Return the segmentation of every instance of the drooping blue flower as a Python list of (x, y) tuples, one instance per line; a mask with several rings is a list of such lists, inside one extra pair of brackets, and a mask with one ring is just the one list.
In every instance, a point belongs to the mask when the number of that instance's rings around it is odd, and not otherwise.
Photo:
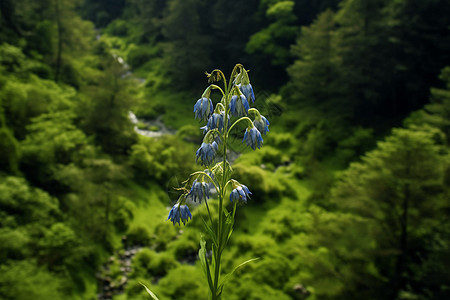
[(197, 149), (196, 156), (196, 160), (197, 162), (200, 158), (202, 164), (206, 166), (211, 165), (214, 161), (215, 153), (216, 153), (218, 149), (218, 145), (215, 140), (211, 143), (205, 143), (203, 142), (198, 150)]
[(252, 194), (247, 187), (247, 186), (241, 184), (234, 189), (232, 191), (230, 194), (230, 200), (231, 202), (236, 201), (242, 201), (246, 203), (248, 198), (249, 200), (250, 198), (249, 194), (250, 195)]
[(259, 150), (263, 141), (263, 139), (260, 132), (259, 131), (256, 127), (252, 127), (251, 129), (247, 128), (245, 133), (244, 136), (243, 141), (245, 140), (247, 144), (247, 146), (249, 146), (254, 150), (255, 150), (257, 146)]
[[(213, 113), (211, 117), (208, 120), (207, 126), (208, 130), (214, 129), (218, 129), (221, 133), (222, 129), (223, 131), (225, 114), (224, 112), (220, 113)], [(229, 119), (228, 117), (228, 121), (229, 123)]]
[(166, 220), (171, 220), (174, 226), (177, 222), (180, 226), (180, 220), (185, 225), (188, 220), (192, 218), (192, 216), (187, 205), (181, 205), (177, 203), (177, 204), (174, 205), (169, 213), (168, 219)]
[(193, 201), (196, 202), (198, 198), (199, 202), (200, 204), (204, 198), (205, 200), (209, 199), (209, 187), (208, 183), (204, 182), (200, 182), (196, 179), (193, 183), (191, 189), (189, 193), (192, 197)]
[(247, 99), (244, 95), (239, 95), (241, 96), (234, 95), (231, 99), (229, 106), (231, 115), (238, 117), (246, 116), (248, 114), (248, 110), (250, 109)]
[(252, 104), (255, 100), (255, 97), (253, 89), (251, 84), (249, 83), (247, 84), (239, 84), (238, 86), (239, 88), (246, 98), (251, 100), (252, 102)]
[(203, 97), (198, 100), (194, 106), (195, 117), (197, 120), (197, 118), (201, 120), (207, 120), (211, 115), (213, 111), (213, 107), (212, 100), (209, 98)]
[(257, 116), (253, 122), (254, 126), (257, 128), (260, 133), (265, 134), (270, 131), (268, 127), (270, 124), (268, 120), (263, 116), (261, 115), (259, 119)]

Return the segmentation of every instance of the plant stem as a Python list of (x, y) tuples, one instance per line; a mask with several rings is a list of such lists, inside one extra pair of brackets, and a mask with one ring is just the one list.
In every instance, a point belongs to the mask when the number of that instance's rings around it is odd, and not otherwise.
[[(219, 215), (217, 235), (217, 239), (218, 245), (214, 252), (215, 265), (213, 286), (212, 297), (213, 300), (217, 300), (221, 298), (217, 294), (219, 289), (220, 269), (221, 257), (223, 245), (222, 246), (223, 240), (222, 236), (224, 228), (223, 227), (224, 220), (223, 205), (223, 200), (225, 196), (225, 187), (228, 181), (227, 166), (227, 153), (228, 131), (228, 117), (229, 109), (230, 89), (224, 76), (222, 72), (220, 72), (223, 78), (224, 83), (225, 95), (225, 99), (224, 108), (225, 112), (224, 117), (223, 140), (223, 166), (222, 183), (219, 182), (220, 189), (219, 196)], [(229, 84), (231, 86), (231, 80)]]

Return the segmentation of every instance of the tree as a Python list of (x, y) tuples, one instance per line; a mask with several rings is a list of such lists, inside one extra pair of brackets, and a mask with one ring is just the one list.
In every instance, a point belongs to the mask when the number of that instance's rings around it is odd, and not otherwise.
[(443, 145), (444, 135), (436, 128), (415, 126), (407, 129), (394, 129), (391, 136), (379, 143), (377, 148), (363, 156), (361, 162), (353, 163), (342, 175), (332, 193), (331, 200), (340, 211), (354, 214), (368, 223), (367, 233), (376, 246), (374, 251), (368, 253), (382, 277), (386, 278), (391, 288), (383, 287), (384, 283), (371, 284), (370, 289), (379, 288), (381, 299), (397, 299), (402, 291), (418, 289), (411, 285), (415, 274), (413, 263), (430, 255), (423, 247), (434, 231), (447, 222), (445, 212), (449, 207), (446, 191), (445, 174), (449, 168), (449, 161)]
[(299, 108), (302, 115), (300, 124), (296, 115), (297, 126), (301, 128), (298, 133), (300, 138), (305, 140), (303, 148), (306, 155), (320, 159), (327, 152), (331, 145), (336, 145), (341, 140), (348, 136), (349, 130), (343, 130), (353, 112), (346, 99), (347, 90), (342, 78), (342, 63), (336, 49), (336, 37), (337, 25), (335, 19), (335, 15), (331, 10), (327, 10), (318, 16), (311, 26), (301, 28), (301, 33), (296, 43), (292, 48), (292, 52), (296, 59), (294, 63), (286, 69), (292, 80), (283, 88), (282, 93), (291, 106)]
[(133, 129), (133, 126), (128, 117), (129, 112), (136, 99), (132, 93), (132, 78), (126, 78), (126, 70), (118, 58), (107, 51), (105, 51), (102, 55), (95, 72), (85, 79), (89, 84), (83, 86), (83, 91), (87, 97), (82, 97), (76, 109), (77, 115), (81, 118), (80, 127), (89, 135), (94, 135), (96, 141), (106, 153), (120, 155), (125, 155), (136, 140), (136, 134)]
[(251, 36), (245, 50), (251, 54), (258, 53), (263, 53), (270, 58), (273, 65), (280, 65), (285, 66), (289, 61), (290, 56), (289, 47), (296, 37), (297, 29), (295, 25), (296, 17), (293, 12), (295, 1), (278, 1), (275, 3), (271, 3), (266, 1), (265, 5), (267, 5), (266, 16), (274, 21), (268, 27), (264, 28)]
[(409, 1), (349, 0), (342, 2), (336, 20), (340, 27), (338, 34), (339, 38), (338, 49), (343, 61), (344, 71), (341, 75), (345, 78), (349, 91), (348, 97), (355, 110), (355, 121), (359, 124), (375, 123), (381, 117), (402, 117), (411, 111), (419, 108), (428, 101), (429, 87), (437, 84), (437, 75), (444, 66), (449, 64), (449, 38), (443, 33), (448, 31), (449, 22), (447, 16), (449, 12), (449, 7), (445, 1)]
[(446, 135), (448, 144), (450, 144), (450, 67), (447, 67), (442, 70), (440, 77), (446, 88), (431, 88), (431, 93), (430, 104), (428, 104), (422, 109), (412, 114), (409, 118), (405, 120), (405, 125), (424, 125), (426, 124), (441, 129)]
[[(258, 29), (258, 24), (255, 20), (255, 12), (258, 8), (258, 1), (252, 0), (246, 1), (245, 6), (239, 0), (216, 0), (210, 8), (209, 15), (211, 31), (208, 37), (212, 40), (211, 47), (212, 58), (216, 67), (222, 70), (231, 70), (238, 61), (246, 66), (251, 59), (245, 52), (244, 49), (250, 35)], [(251, 69), (255, 72), (262, 71), (262, 66), (253, 63)], [(252, 80), (254, 77), (253, 72), (252, 73)]]
[(209, 4), (198, 0), (170, 0), (163, 21), (163, 34), (166, 41), (164, 45), (164, 64), (173, 82), (176, 82), (177, 89), (190, 88), (204, 81), (196, 82), (192, 78), (199, 78), (198, 74), (201, 74), (212, 67), (211, 62), (211, 43), (209, 37), (209, 33), (208, 10)]

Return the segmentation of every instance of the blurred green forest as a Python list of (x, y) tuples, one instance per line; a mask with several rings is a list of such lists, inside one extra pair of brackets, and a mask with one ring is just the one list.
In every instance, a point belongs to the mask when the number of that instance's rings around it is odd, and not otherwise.
[[(413, 300), (450, 299), (450, 9), (449, 0), (250, 0), (246, 1), (224, 0), (1, 0), (0, 5), (0, 299), (112, 299), (116, 300), (149, 299), (139, 282), (143, 282), (162, 299), (207, 299), (208, 289), (196, 256), (203, 227), (200, 216), (207, 216), (203, 205), (193, 209), (193, 219), (183, 228), (165, 220), (178, 194), (173, 190), (194, 170), (203, 169), (195, 163), (195, 151), (202, 139), (201, 124), (193, 119), (192, 108), (208, 83), (203, 73), (218, 67), (228, 74), (237, 62), (248, 68), (256, 96), (255, 106), (272, 122), (261, 151), (251, 151), (238, 141), (232, 147), (243, 153), (233, 162), (234, 176), (254, 193), (248, 204), (238, 209), (235, 232), (224, 255), (223, 272), (230, 272), (237, 264), (254, 257), (262, 258), (238, 270), (224, 289), (225, 300), (290, 299), (409, 299)], [(159, 120), (170, 132), (158, 138), (139, 135), (135, 128), (157, 132), (162, 129)], [(130, 111), (140, 119), (138, 124), (131, 123)]]

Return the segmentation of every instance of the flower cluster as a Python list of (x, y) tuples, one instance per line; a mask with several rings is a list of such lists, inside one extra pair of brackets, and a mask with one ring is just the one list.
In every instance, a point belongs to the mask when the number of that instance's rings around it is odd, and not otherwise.
[[(269, 121), (256, 109), (249, 106), (255, 102), (255, 95), (249, 79), (248, 72), (242, 65), (238, 64), (233, 70), (231, 77), (228, 82), (221, 70), (215, 70), (208, 75), (210, 84), (194, 105), (195, 118), (207, 122), (202, 128), (204, 135), (200, 148), (196, 151), (196, 162), (205, 166), (206, 170), (192, 173), (179, 189), (183, 192), (179, 199), (170, 211), (168, 218), (173, 224), (184, 224), (193, 217), (186, 202), (188, 198), (197, 203), (205, 203), (209, 219), (202, 218), (205, 226), (205, 234), (208, 240), (212, 242), (214, 246), (210, 246), (213, 264), (208, 263), (206, 244), (206, 238), (201, 240), (199, 253), (200, 261), (207, 277), (210, 290), (211, 299), (221, 299), (223, 283), (220, 277), (221, 269), (220, 263), (222, 254), (233, 232), (234, 220), (238, 204), (247, 202), (252, 194), (247, 186), (231, 178), (232, 169), (227, 159), (227, 155), (229, 136), (233, 130), (233, 136), (240, 127), (235, 124), (245, 123), (245, 131), (241, 132), (243, 136), (242, 142), (254, 150), (260, 149), (263, 143), (263, 136), (269, 132)], [(218, 217), (212, 217), (209, 201), (211, 194), (210, 189), (213, 185), (217, 196), (217, 208)], [(221, 94), (221, 100), (214, 105), (210, 95), (213, 90), (218, 90)], [(223, 82), (222, 87), (217, 86), (214, 82)], [(233, 207), (231, 210), (227, 209), (225, 203)]]
[[(255, 94), (249, 80), (248, 71), (239, 63), (234, 69), (228, 85), (225, 77), (220, 70), (214, 70), (211, 74), (207, 74), (211, 83), (223, 81), (223, 88), (213, 84), (207, 87), (202, 95), (194, 105), (195, 118), (207, 122), (202, 128), (204, 135), (201, 145), (196, 152), (196, 162), (205, 166), (208, 170), (194, 173), (185, 183), (183, 195), (171, 211), (168, 218), (174, 223), (186, 222), (191, 215), (185, 203), (186, 196), (191, 197), (193, 201), (198, 203), (207, 202), (210, 197), (210, 184), (214, 186), (221, 201), (228, 186), (231, 185), (232, 189), (229, 195), (231, 203), (241, 202), (246, 203), (250, 197), (251, 193), (248, 187), (230, 178), (231, 170), (227, 161), (227, 143), (229, 134), (236, 124), (242, 122), (246, 123), (246, 128), (241, 141), (254, 150), (260, 149), (263, 143), (263, 136), (269, 132), (269, 121), (256, 109), (249, 106), (255, 102)], [(211, 97), (212, 90), (219, 90), (222, 95), (221, 100), (214, 106)], [(215, 164), (219, 154), (221, 159)], [(234, 123), (231, 122), (234, 117)]]

